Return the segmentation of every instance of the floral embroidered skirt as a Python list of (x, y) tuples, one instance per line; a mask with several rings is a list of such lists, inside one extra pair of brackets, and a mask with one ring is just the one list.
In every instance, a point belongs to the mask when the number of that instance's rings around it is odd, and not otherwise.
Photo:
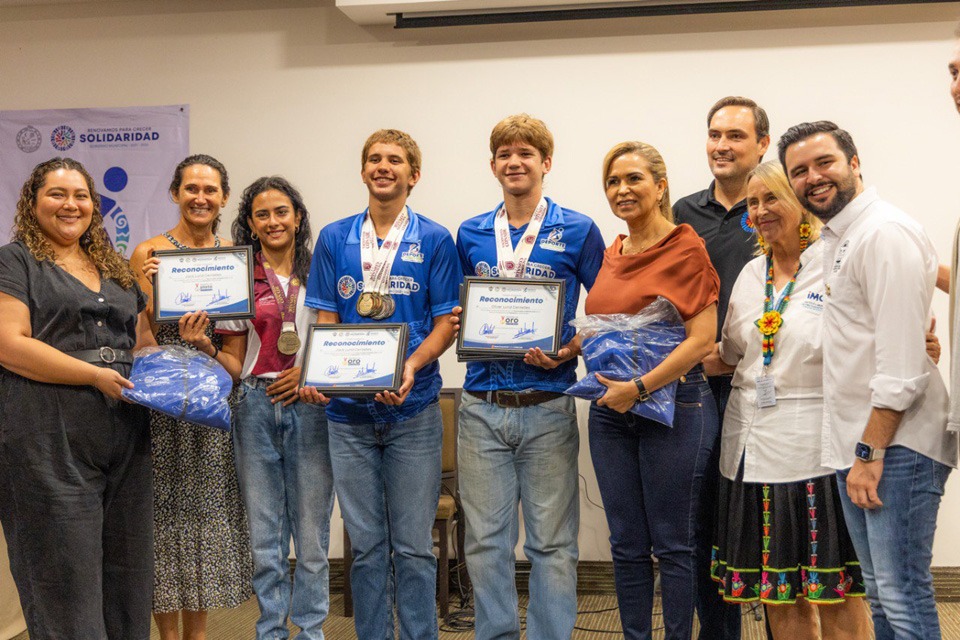
[(797, 482), (764, 484), (742, 482), (742, 465), (736, 481), (720, 477), (717, 526), (711, 566), (712, 575), (724, 600), (731, 603), (760, 601), (766, 604), (789, 604), (804, 596), (812, 604), (842, 603), (845, 597), (864, 596), (864, 586), (860, 568), (843, 516), (835, 474)]

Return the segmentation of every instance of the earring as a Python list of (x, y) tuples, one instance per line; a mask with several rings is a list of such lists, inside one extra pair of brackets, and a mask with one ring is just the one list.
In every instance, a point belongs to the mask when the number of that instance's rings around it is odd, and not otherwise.
[(258, 240), (258, 236), (256, 232), (251, 232), (251, 238), (254, 240)]
[(767, 253), (767, 246), (761, 234), (757, 230), (755, 233), (757, 243), (763, 253)]
[(809, 244), (809, 240), (812, 231), (809, 223), (803, 222), (799, 227), (800, 244), (800, 248), (801, 252), (805, 251)]

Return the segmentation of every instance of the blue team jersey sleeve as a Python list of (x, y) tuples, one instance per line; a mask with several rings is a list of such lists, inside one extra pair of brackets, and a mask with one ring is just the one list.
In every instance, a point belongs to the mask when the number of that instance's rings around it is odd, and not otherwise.
[(457, 234), (456, 247), (458, 254), (461, 268), (463, 276), (471, 276), (475, 273), (473, 267), (467, 254), (467, 250), (464, 242), (463, 233), (463, 227), (462, 224)]
[(305, 299), (305, 306), (325, 311), (338, 312), (336, 297), (337, 282), (335, 269), (336, 263), (336, 248), (338, 244), (330, 226), (326, 226), (321, 232), (312, 258)]
[(459, 287), (462, 280), (461, 267), (462, 257), (458, 259), (458, 252), (450, 233), (446, 229), (442, 229), (437, 238), (434, 255), (430, 262), (430, 267), (428, 288), (430, 311), (433, 317), (451, 313), (454, 307), (459, 304)]
[(602, 264), (605, 245), (601, 232), (595, 223), (591, 222), (580, 256), (577, 269), (577, 278), (589, 292), (592, 287)]

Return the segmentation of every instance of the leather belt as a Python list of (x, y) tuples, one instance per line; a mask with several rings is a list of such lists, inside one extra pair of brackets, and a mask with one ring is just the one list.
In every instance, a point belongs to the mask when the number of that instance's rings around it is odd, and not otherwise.
[(77, 359), (93, 364), (111, 364), (115, 363), (124, 364), (132, 364), (134, 357), (130, 351), (122, 349), (115, 349), (109, 346), (105, 346), (98, 349), (81, 350), (64, 352), (68, 355)]
[(465, 390), (466, 393), (492, 404), (495, 404), (503, 408), (518, 408), (536, 405), (564, 396), (564, 394), (558, 392), (540, 391), (475, 391)]

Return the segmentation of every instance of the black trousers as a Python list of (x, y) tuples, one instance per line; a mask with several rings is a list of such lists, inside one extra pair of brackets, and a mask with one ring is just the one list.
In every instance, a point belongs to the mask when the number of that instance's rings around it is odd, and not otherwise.
[(741, 606), (725, 603), (718, 593), (717, 584), (711, 579), (710, 566), (718, 497), (720, 442), (725, 406), (731, 390), (731, 376), (716, 376), (708, 379), (715, 398), (721, 427), (718, 431), (713, 454), (707, 463), (700, 494), (700, 513), (697, 524), (697, 547), (696, 551), (697, 595), (696, 609), (700, 625), (698, 640), (738, 640), (741, 636)]
[[(46, 640), (149, 640), (153, 580), (152, 474), (147, 413), (141, 406), (109, 402), (95, 388), (41, 385), (20, 379), (0, 393), (0, 517), (8, 547), (11, 568), (31, 638)], [(39, 402), (47, 404), (31, 413), (29, 405)], [(43, 397), (23, 397), (43, 390)]]

